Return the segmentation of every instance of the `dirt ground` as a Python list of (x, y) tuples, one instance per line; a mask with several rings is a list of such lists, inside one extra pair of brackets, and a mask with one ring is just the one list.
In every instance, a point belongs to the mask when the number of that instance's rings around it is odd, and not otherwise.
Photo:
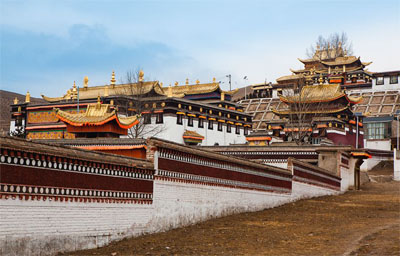
[(361, 191), (350, 191), (342, 195), (317, 198), (299, 201), (279, 207), (258, 212), (240, 214), (207, 221), (199, 224), (162, 233), (143, 236), (136, 238), (123, 240), (102, 248), (74, 252), (66, 255), (400, 255), (400, 182), (391, 181), (384, 183), (368, 183), (363, 186)]

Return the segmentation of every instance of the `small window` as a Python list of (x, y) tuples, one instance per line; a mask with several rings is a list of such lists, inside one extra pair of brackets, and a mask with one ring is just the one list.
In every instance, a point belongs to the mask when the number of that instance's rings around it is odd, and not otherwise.
[(231, 124), (227, 124), (227, 133), (231, 133)]
[(182, 125), (183, 123), (183, 119), (182, 115), (177, 115), (177, 124)]
[(158, 113), (156, 119), (156, 123), (163, 123), (163, 113)]
[(244, 127), (244, 135), (248, 135), (248, 127)]
[(396, 75), (394, 76), (390, 76), (390, 84), (397, 84), (398, 82), (398, 76)]
[(383, 85), (384, 83), (384, 77), (377, 77), (376, 80), (376, 85)]
[(218, 131), (222, 131), (222, 122), (218, 122), (218, 128), (217, 126), (218, 130)]
[(198, 127), (200, 128), (204, 128), (204, 119), (200, 118), (198, 120)]
[(15, 126), (22, 126), (23, 122), (22, 124), (22, 117), (20, 116), (18, 116), (15, 121)]
[(151, 124), (151, 114), (145, 114), (144, 117), (144, 124)]
[(236, 134), (240, 134), (240, 127), (238, 126), (236, 126), (235, 134), (236, 132)]
[(188, 118), (188, 126), (193, 127), (193, 118), (194, 117), (190, 116)]
[(208, 123), (208, 129), (213, 130), (213, 120), (209, 120)]

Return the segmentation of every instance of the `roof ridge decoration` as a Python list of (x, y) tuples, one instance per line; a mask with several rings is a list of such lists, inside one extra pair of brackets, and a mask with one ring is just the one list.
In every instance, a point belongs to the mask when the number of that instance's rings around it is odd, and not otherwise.
[(113, 120), (115, 120), (122, 129), (128, 129), (139, 123), (138, 115), (131, 116), (127, 117), (119, 116), (114, 108), (112, 111), (109, 104), (102, 104), (99, 101), (95, 104), (89, 104), (85, 112), (83, 113), (71, 113), (55, 108), (53, 109), (56, 113), (56, 117), (62, 121), (73, 126), (100, 126)]

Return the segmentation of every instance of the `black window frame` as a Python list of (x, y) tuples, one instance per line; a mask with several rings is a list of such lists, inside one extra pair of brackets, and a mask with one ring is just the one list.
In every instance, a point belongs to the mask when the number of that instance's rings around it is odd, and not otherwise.
[(219, 131), (223, 131), (223, 127), (222, 122), (218, 122), (217, 129)]
[(143, 124), (151, 124), (151, 114), (144, 114), (143, 117)]
[(204, 119), (203, 118), (199, 118), (198, 121), (198, 128), (204, 128)]
[(398, 76), (397, 75), (393, 75), (391, 76), (390, 77), (390, 84), (397, 84), (398, 82)]
[(248, 127), (244, 127), (244, 134), (245, 136), (248, 135)]
[(208, 120), (208, 128), (209, 130), (213, 130), (213, 120)]
[(192, 116), (188, 116), (188, 125), (189, 127), (193, 127), (193, 117)]
[(236, 134), (240, 135), (240, 126), (236, 125), (235, 134)]
[(163, 122), (163, 113), (157, 113), (156, 120), (156, 124), (164, 123)]
[(227, 133), (231, 133), (231, 124), (227, 124)]
[(177, 117), (177, 123), (178, 125), (182, 125), (183, 123), (183, 115), (178, 114)]
[[(382, 76), (378, 76), (380, 77), (376, 77), (376, 85), (384, 85), (384, 77)], [(380, 79), (382, 80), (379, 80)]]

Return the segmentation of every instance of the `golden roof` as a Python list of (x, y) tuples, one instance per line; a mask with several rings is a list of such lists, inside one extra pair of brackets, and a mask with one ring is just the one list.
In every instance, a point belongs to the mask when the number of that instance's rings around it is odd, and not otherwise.
[(323, 102), (331, 101), (339, 98), (345, 96), (351, 103), (355, 104), (359, 103), (362, 99), (362, 97), (350, 97), (345, 94), (341, 89), (340, 84), (321, 84), (319, 85), (309, 85), (302, 87), (301, 93), (297, 95), (285, 96), (280, 96), (281, 101), (285, 102), (296, 103), (300, 102), (304, 103)]
[(173, 94), (169, 97), (176, 97), (181, 98), (185, 96), (185, 95), (202, 94), (213, 92), (217, 90), (218, 90), (222, 93), (230, 95), (236, 94), (235, 93), (239, 90), (237, 89), (230, 91), (223, 91), (220, 87), (219, 83), (215, 82), (212, 83), (198, 84), (191, 85), (185, 84), (187, 85), (178, 86), (178, 85), (167, 87), (162, 87), (163, 91), (167, 93), (169, 89), (172, 93)]
[(347, 106), (339, 108), (331, 109), (327, 109), (309, 110), (301, 110), (297, 111), (287, 110), (283, 110), (271, 109), (272, 112), (279, 115), (299, 114), (311, 114), (330, 113), (335, 113), (340, 112), (350, 107), (349, 106), (348, 104)]
[(354, 63), (355, 62), (360, 61), (360, 57), (350, 56), (346, 56), (342, 57), (338, 57), (331, 61), (321, 61), (321, 63), (322, 63), (329, 66), (341, 65), (345, 65)]
[(277, 82), (281, 81), (292, 80), (299, 79), (303, 77), (301, 74), (292, 74), (294, 75), (289, 75), (280, 77), (277, 79), (276, 80)]
[(201, 135), (195, 131), (185, 130), (185, 132), (183, 134), (183, 138), (188, 138), (199, 139), (203, 140), (204, 138), (205, 137)]
[[(155, 92), (161, 95), (165, 95), (164, 91), (159, 85), (158, 81), (152, 81), (148, 82), (144, 82), (128, 84), (110, 85), (99, 86), (79, 88), (79, 100), (90, 99), (94, 99), (98, 96), (105, 96), (128, 95), (137, 95), (149, 93), (153, 88)], [(43, 99), (49, 102), (55, 102), (63, 100), (68, 100), (72, 99), (70, 94), (68, 93), (61, 97), (48, 97), (44, 95), (41, 95)]]
[(121, 128), (129, 129), (130, 128), (138, 123), (138, 115), (127, 117), (118, 116), (116, 110), (111, 110), (110, 105), (108, 104), (102, 104), (99, 102), (97, 103), (88, 105), (85, 113), (77, 113), (75, 114), (63, 111), (57, 108), (53, 109), (56, 111), (56, 116), (62, 121), (74, 126), (97, 125), (102, 125), (115, 119)]

